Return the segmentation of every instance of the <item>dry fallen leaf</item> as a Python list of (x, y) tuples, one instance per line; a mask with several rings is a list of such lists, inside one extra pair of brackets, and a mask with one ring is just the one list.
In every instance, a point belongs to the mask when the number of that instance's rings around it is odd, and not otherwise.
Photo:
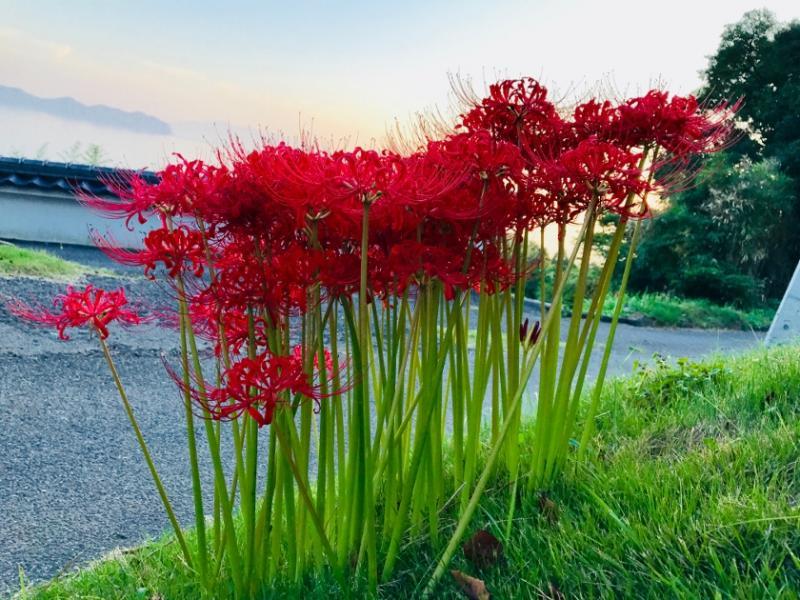
[(465, 596), (471, 600), (491, 600), (491, 595), (485, 585), (484, 581), (470, 576), (458, 570), (451, 570), (451, 574)]
[(539, 505), (541, 513), (549, 523), (553, 524), (557, 522), (559, 518), (559, 510), (557, 504), (544, 493), (539, 495)]
[(474, 565), (479, 568), (484, 568), (492, 565), (502, 558), (503, 552), (503, 545), (496, 537), (486, 530), (482, 529), (475, 533), (472, 537), (463, 544), (463, 551), (467, 559)]

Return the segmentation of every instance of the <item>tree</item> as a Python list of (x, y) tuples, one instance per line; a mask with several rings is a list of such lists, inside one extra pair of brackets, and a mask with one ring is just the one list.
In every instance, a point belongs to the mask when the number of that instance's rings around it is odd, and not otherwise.
[(769, 158), (754, 163), (749, 157), (737, 157), (731, 153), (723, 153), (714, 158), (700, 175), (695, 186), (672, 199), (670, 207), (646, 226), (632, 275), (631, 287), (694, 297), (703, 297), (722, 302), (748, 306), (761, 302), (767, 297), (780, 295), (786, 282), (781, 280), (787, 268), (793, 268), (792, 259), (775, 255), (793, 234), (793, 224), (796, 217), (795, 200), (792, 195), (793, 181), (779, 170), (777, 161)]
[(704, 73), (706, 82), (700, 93), (712, 102), (725, 99), (742, 98), (743, 102), (739, 113), (751, 133), (733, 151), (753, 157), (775, 157), (781, 165), (781, 170), (800, 182), (800, 84), (800, 21), (781, 25), (768, 10), (749, 11), (738, 23), (726, 27), (717, 53), (710, 58), (708, 69)]
[(747, 12), (740, 21), (725, 28), (718, 50), (710, 59), (699, 96), (712, 103), (742, 99), (739, 115), (743, 131), (742, 139), (730, 149), (716, 157), (704, 170), (694, 187), (669, 199), (669, 207), (646, 227), (632, 279), (634, 289), (663, 290), (742, 304), (754, 303), (761, 296), (780, 297), (800, 257), (800, 228), (795, 225), (800, 212), (800, 21), (782, 25), (768, 10)]

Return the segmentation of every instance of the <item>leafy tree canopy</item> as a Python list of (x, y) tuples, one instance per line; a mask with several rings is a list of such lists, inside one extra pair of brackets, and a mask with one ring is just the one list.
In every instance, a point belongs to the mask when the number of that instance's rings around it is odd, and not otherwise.
[(747, 12), (740, 21), (725, 28), (718, 50), (710, 59), (699, 96), (712, 104), (722, 101), (742, 100), (739, 114), (746, 134), (730, 149), (714, 158), (705, 168), (692, 188), (669, 199), (669, 207), (645, 228), (631, 282), (633, 289), (669, 292), (744, 305), (753, 305), (764, 301), (766, 297), (780, 297), (800, 257), (800, 228), (796, 225), (800, 212), (800, 22), (780, 23), (768, 10)]

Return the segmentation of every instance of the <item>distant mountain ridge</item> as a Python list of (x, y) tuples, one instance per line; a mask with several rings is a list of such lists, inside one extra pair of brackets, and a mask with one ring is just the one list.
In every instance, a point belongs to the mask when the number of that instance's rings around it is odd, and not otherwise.
[(21, 89), (7, 86), (0, 85), (0, 106), (4, 106), (32, 111), (41, 112), (64, 119), (85, 122), (100, 126), (116, 128), (141, 133), (160, 135), (172, 135), (172, 129), (169, 124), (153, 116), (140, 112), (130, 112), (103, 105), (86, 105), (70, 97), (50, 98), (41, 98), (28, 93)]

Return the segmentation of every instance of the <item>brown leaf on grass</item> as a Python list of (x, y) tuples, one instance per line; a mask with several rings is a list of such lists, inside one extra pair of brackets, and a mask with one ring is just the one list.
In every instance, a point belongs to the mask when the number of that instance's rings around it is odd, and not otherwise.
[(548, 584), (548, 590), (544, 597), (548, 600), (566, 600), (566, 597), (555, 582), (551, 581)]
[(557, 504), (545, 493), (541, 493), (539, 497), (539, 507), (541, 513), (550, 524), (555, 524), (559, 518), (559, 509)]
[(464, 595), (471, 600), (491, 600), (491, 595), (485, 585), (484, 581), (468, 575), (458, 570), (451, 570), (451, 574)]
[(502, 558), (503, 552), (503, 545), (496, 537), (486, 530), (482, 529), (475, 533), (472, 537), (463, 544), (462, 548), (467, 559), (474, 565), (479, 568), (484, 568), (492, 565)]

